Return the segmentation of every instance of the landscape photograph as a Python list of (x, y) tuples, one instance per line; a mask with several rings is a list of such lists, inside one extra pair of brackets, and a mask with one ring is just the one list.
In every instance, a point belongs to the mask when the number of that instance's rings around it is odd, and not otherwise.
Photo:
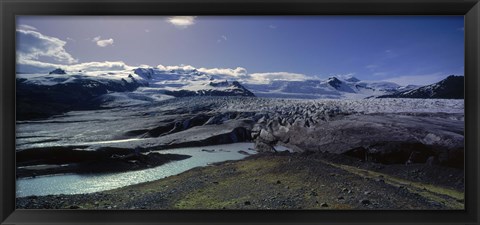
[(464, 141), (464, 16), (176, 16), (16, 16), (16, 209), (111, 210), (461, 210), (465, 210)]

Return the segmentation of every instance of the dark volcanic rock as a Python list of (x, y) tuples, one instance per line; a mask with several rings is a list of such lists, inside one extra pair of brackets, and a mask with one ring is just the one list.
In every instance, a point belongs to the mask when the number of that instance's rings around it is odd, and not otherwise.
[(210, 82), (209, 85), (213, 87), (228, 87), (229, 85), (229, 83), (226, 79), (225, 81), (219, 82)]
[(73, 110), (80, 110), (95, 109), (99, 108), (100, 104), (95, 98), (109, 92), (130, 92), (135, 90), (142, 85), (134, 80), (130, 82), (124, 79), (117, 81), (111, 80), (101, 81), (90, 79), (76, 79), (72, 82), (60, 83), (53, 85), (41, 85), (27, 82), (23, 79), (17, 79), (16, 83), (17, 111), (17, 120), (22, 120), (44, 118), (59, 114)]
[(88, 151), (74, 150), (55, 148), (48, 148), (44, 149), (37, 149), (22, 151), (17, 153), (17, 164), (16, 177), (26, 177), (64, 173), (77, 173), (81, 174), (86, 173), (116, 172), (145, 169), (161, 165), (170, 161), (186, 159), (192, 157), (188, 155), (168, 154), (161, 154), (153, 152), (145, 154), (138, 151), (134, 151), (129, 149), (106, 149), (95, 151)]
[(50, 72), (48, 73), (50, 74), (65, 74), (67, 73), (63, 70), (59, 68), (58, 68)]
[(436, 153), (429, 147), (421, 143), (417, 143), (399, 142), (391, 141), (393, 142), (380, 142), (370, 146), (366, 148), (361, 147), (355, 148), (344, 153), (344, 154), (358, 158), (367, 161), (377, 162), (385, 164), (402, 164), (421, 163), (425, 163), (427, 159)]
[(354, 91), (347, 85), (343, 82), (339, 80), (339, 79), (335, 77), (332, 77), (327, 80), (327, 82), (328, 84), (337, 90), (339, 90), (345, 92), (354, 93)]
[[(197, 114), (192, 117), (180, 118), (171, 122), (162, 123), (158, 126), (152, 129), (145, 131), (143, 137), (157, 137), (171, 134), (192, 128), (192, 127), (204, 125), (212, 117), (206, 114)], [(142, 130), (138, 130), (134, 132), (130, 131), (129, 134), (134, 134), (142, 132)]]
[(328, 152), (338, 154), (344, 154), (358, 158), (362, 160), (387, 164), (399, 164), (426, 163), (428, 158), (434, 156), (440, 165), (450, 166), (459, 168), (463, 167), (463, 142), (464, 138), (462, 133), (463, 123), (456, 123), (447, 118), (443, 119), (428, 116), (424, 117), (420, 115), (409, 116), (401, 115), (350, 115), (330, 121), (317, 123), (310, 122), (308, 127), (303, 119), (290, 125), (284, 125), (277, 119), (270, 120), (254, 127), (252, 134), (255, 139), (255, 146), (258, 151), (266, 152), (275, 151), (273, 146), (280, 142), (298, 151)]
[(342, 83), (339, 79), (335, 77), (332, 77), (328, 79), (327, 82), (330, 85), (335, 88), (339, 88)]
[(229, 88), (225, 90), (206, 89), (202, 90), (194, 91), (187, 90), (169, 91), (165, 91), (164, 93), (175, 97), (179, 97), (202, 96), (238, 96), (255, 97), (255, 95), (243, 86), (239, 83), (239, 82), (235, 81), (230, 84), (224, 82), (216, 83), (210, 83), (210, 86), (215, 87), (223, 86), (221, 87), (223, 87), (227, 85)]
[(367, 199), (364, 199), (359, 202), (362, 204), (367, 205), (371, 204), (371, 201)]

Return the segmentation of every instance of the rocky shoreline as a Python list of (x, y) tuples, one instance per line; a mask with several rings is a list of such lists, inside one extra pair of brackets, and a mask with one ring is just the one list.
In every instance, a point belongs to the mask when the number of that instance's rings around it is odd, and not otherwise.
[(21, 166), (17, 167), (16, 174), (16, 178), (23, 178), (30, 177), (34, 178), (38, 176), (60, 174), (74, 173), (79, 174), (98, 173), (119, 172), (139, 170), (155, 167), (173, 161), (186, 159), (192, 157), (188, 155), (170, 154), (162, 154), (154, 152), (148, 153), (113, 154), (105, 157), (99, 157), (99, 154), (92, 154), (92, 157), (86, 160), (75, 162), (71, 162), (67, 164), (34, 164), (30, 165), (26, 163), (20, 163)]
[(204, 209), (404, 209), (464, 209), (463, 171), (454, 168), (440, 170), (436, 165), (414, 164), (403, 166), (400, 171), (397, 167), (372, 163), (360, 163), (357, 159), (346, 156), (324, 153), (283, 153), (266, 153), (250, 156), (243, 160), (219, 163), (209, 166), (190, 170), (180, 174), (159, 180), (91, 194), (36, 196), (17, 198), (17, 208), (34, 209)]

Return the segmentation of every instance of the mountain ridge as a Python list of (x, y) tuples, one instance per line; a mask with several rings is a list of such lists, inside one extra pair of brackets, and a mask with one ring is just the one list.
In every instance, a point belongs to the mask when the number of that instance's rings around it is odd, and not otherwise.
[[(424, 98), (451, 98), (450, 89), (455, 93), (462, 92), (461, 96), (457, 94), (452, 98), (463, 98), (463, 80), (456, 81), (456, 76), (451, 76), (444, 82), (420, 87), (416, 85), (402, 86), (392, 82), (382, 81), (362, 81), (352, 76), (345, 77), (339, 76), (332, 76), (326, 79), (290, 80), (275, 80), (265, 83), (250, 83), (236, 77), (224, 74), (208, 74), (195, 69), (183, 70), (163, 70), (156, 68), (139, 68), (117, 71), (82, 71), (72, 72), (58, 68), (46, 74), (17, 74), (17, 100), (18, 104), (17, 115), (19, 119), (29, 119), (42, 118), (74, 110), (95, 109), (105, 107), (119, 107), (128, 105), (143, 104), (175, 97), (206, 96), (233, 96), (308, 99), (350, 99), (411, 97)], [(436, 93), (428, 96), (426, 92)]]
[(387, 95), (379, 96), (379, 98), (430, 98), (453, 99), (464, 99), (464, 76), (451, 75), (446, 78), (436, 83), (420, 87), (414, 89), (401, 91), (393, 94)]

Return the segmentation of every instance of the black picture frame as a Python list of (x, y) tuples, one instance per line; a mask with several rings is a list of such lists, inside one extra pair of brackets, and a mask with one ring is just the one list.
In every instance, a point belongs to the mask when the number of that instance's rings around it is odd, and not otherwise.
[[(106, 0), (102, 1), (86, 0), (0, 0), (0, 17), (1, 21), (0, 38), (0, 99), (1, 109), (0, 132), (0, 224), (9, 224), (308, 224), (475, 224), (479, 224), (479, 169), (480, 158), (479, 149), (480, 79), (479, 67), (480, 61), (480, 0), (295, 0), (174, 0)], [(422, 210), (414, 211), (318, 211), (296, 210), (275, 211), (247, 210), (242, 211), (228, 210), (190, 210), (186, 211), (172, 210), (23, 210), (15, 210), (15, 18), (19, 15), (465, 15), (465, 21), (465, 171), (466, 189), (465, 210), (445, 211)]]

